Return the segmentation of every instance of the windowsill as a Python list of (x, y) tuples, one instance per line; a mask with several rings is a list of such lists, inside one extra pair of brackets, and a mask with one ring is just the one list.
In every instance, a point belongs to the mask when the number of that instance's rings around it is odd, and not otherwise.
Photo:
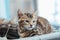
[[(16, 39), (13, 40), (38, 40), (43, 39), (41, 40), (47, 39), (45, 40), (49, 39), (53, 39), (60, 38), (60, 32), (54, 32), (56, 33), (52, 33), (39, 36), (31, 37), (24, 38)], [(4, 38), (0, 38), (0, 39), (7, 40), (5, 37)]]

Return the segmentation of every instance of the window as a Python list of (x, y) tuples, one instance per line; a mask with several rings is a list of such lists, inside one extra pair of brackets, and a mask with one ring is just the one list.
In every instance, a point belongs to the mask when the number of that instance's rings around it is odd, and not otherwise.
[[(48, 19), (49, 22), (54, 25), (57, 25), (60, 26), (60, 18), (59, 18), (60, 17), (60, 0), (37, 0), (38, 6), (37, 8), (38, 8), (39, 16), (45, 17), (44, 18)], [(9, 0), (0, 0), (0, 18), (10, 18), (10, 7), (11, 5), (9, 5)], [(12, 5), (13, 5), (13, 4)]]
[(60, 18), (59, 20), (60, 14), (60, 0), (38, 0), (37, 4), (38, 2), (38, 6), (39, 16), (41, 16), (47, 19), (48, 19), (48, 20), (51, 24), (60, 26)]
[(9, 10), (9, 0), (0, 0), (0, 18), (10, 19), (8, 18), (10, 17)]
[(6, 13), (5, 2), (4, 0), (0, 0), (0, 18), (6, 18)]

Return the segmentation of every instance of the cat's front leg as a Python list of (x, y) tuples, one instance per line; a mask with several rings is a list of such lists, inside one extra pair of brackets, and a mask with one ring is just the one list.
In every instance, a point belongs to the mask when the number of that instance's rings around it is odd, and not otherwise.
[(26, 38), (24, 37), (29, 37), (30, 35), (33, 31), (27, 31), (23, 33), (18, 34), (21, 36), (19, 37)]

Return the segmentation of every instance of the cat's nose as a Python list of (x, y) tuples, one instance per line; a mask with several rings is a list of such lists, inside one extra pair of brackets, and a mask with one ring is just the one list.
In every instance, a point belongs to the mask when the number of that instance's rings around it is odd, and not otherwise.
[(33, 26), (31, 25), (30, 25), (31, 27)]

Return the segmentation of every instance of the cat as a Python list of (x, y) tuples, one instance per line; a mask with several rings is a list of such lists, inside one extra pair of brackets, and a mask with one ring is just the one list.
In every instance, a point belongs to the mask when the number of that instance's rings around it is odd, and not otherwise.
[(28, 37), (32, 36), (37, 35), (47, 34), (52, 32), (52, 28), (50, 22), (49, 24), (48, 20), (42, 17), (37, 16), (35, 12), (31, 13), (22, 13), (19, 9), (18, 12), (18, 18), (19, 26), (18, 35), (19, 33), (20, 37), (25, 38), (23, 37)]
[(8, 29), (8, 25), (6, 21), (5, 23), (6, 20), (4, 19), (0, 19), (0, 37), (5, 37)]
[(18, 28), (18, 24), (16, 24), (15, 20), (14, 22), (15, 19), (15, 18), (10, 20), (4, 19), (0, 19), (0, 37), (6, 37), (8, 39), (18, 39), (19, 38), (18, 31), (17, 26)]

